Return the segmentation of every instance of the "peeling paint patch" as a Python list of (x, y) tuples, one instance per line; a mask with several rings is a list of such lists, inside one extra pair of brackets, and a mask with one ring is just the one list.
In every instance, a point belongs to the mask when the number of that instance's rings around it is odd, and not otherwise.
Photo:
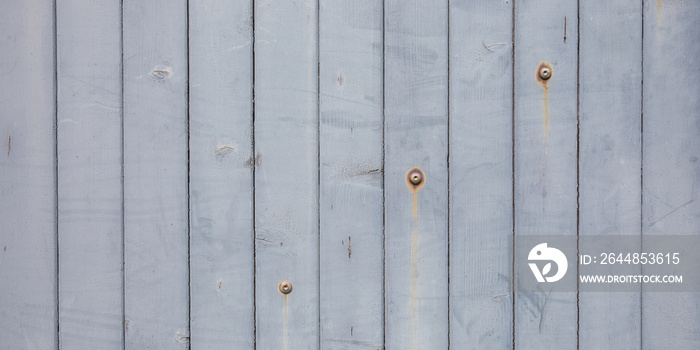
[(151, 73), (154, 78), (158, 80), (161, 80), (169, 78), (169, 77), (172, 73), (172, 68), (169, 66), (161, 65), (157, 65), (152, 71)]
[(182, 343), (187, 343), (191, 340), (190, 339), (189, 335), (178, 332), (176, 332), (176, 336), (175, 337), (177, 342)]
[(220, 145), (216, 147), (215, 153), (216, 157), (219, 162), (223, 161), (223, 160), (226, 156), (227, 155), (236, 151), (238, 146), (234, 145)]

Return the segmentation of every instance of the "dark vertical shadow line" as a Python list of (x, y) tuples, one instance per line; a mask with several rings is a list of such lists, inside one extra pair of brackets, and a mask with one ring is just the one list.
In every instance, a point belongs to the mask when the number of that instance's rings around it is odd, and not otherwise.
[(451, 143), (450, 132), (450, 120), (451, 116), (450, 109), (450, 60), (451, 54), (450, 47), (450, 19), (451, 15), (450, 8), (451, 0), (447, 0), (447, 5), (447, 339), (447, 346), (449, 350), (451, 345), (450, 334), (451, 327), (450, 322), (450, 268), (450, 240), (452, 231), (451, 228), (451, 209), (450, 172), (450, 147)]
[(188, 303), (187, 308), (188, 332), (188, 349), (191, 349), (192, 332), (191, 329), (192, 286), (191, 279), (192, 274), (191, 265), (191, 216), (190, 183), (191, 179), (190, 172), (191, 168), (190, 161), (191, 156), (190, 143), (191, 138), (190, 133), (190, 95), (190, 39), (189, 34), (190, 22), (189, 9), (190, 1), (186, 0), (186, 66), (187, 74), (186, 85), (187, 103), (186, 108), (187, 122), (187, 242), (188, 240), (187, 248), (188, 284)]
[[(580, 253), (579, 249), (580, 231), (580, 140), (581, 134), (580, 121), (581, 108), (580, 89), (580, 41), (580, 0), (577, 0), (577, 49), (576, 82), (576, 93), (577, 107), (576, 111), (577, 125), (576, 150), (576, 180), (577, 184), (576, 191), (576, 202), (577, 206), (576, 215), (576, 244), (577, 258)], [(576, 336), (577, 350), (580, 346), (580, 302), (579, 279), (577, 278), (576, 282), (577, 290), (576, 295), (577, 317), (577, 331)], [(578, 263), (576, 265), (576, 273), (578, 277), (580, 267)]]
[(120, 46), (121, 64), (120, 68), (121, 82), (120, 112), (121, 122), (121, 181), (121, 202), (122, 220), (121, 224), (122, 234), (121, 240), (122, 266), (122, 321), (122, 349), (126, 350), (126, 307), (125, 268), (125, 164), (124, 119), (124, 32), (124, 0), (120, 1)]
[(55, 327), (56, 347), (60, 350), (60, 309), (59, 305), (60, 301), (59, 296), (59, 251), (59, 191), (58, 168), (58, 83), (58, 44), (57, 40), (58, 34), (57, 29), (57, 1), (53, 0), (53, 34), (54, 82), (53, 86), (54, 88), (54, 119), (53, 123), (54, 133), (54, 182), (55, 190), (54, 194), (55, 216), (55, 272), (55, 311), (56, 315), (55, 322)]
[(316, 0), (316, 46), (317, 72), (316, 101), (317, 143), (317, 230), (317, 240), (316, 244), (317, 256), (317, 265), (316, 269), (317, 273), (317, 318), (318, 325), (317, 338), (318, 348), (321, 349), (321, 334), (322, 330), (321, 325), (321, 277), (320, 273), (321, 255), (320, 245), (321, 235), (321, 219), (320, 202), (321, 180), (321, 173), (320, 169), (321, 165), (321, 129), (321, 111), (320, 107), (321, 103), (320, 96), (320, 36), (320, 0)]
[[(643, 166), (644, 162), (644, 138), (643, 134), (644, 124), (644, 54), (645, 11), (646, 6), (644, 0), (641, 0), (641, 65), (640, 110), (640, 251), (643, 251), (644, 231), (644, 178)], [(643, 284), (640, 284), (640, 303), (639, 307), (640, 313), (640, 327), (639, 348), (643, 350), (643, 295)], [(644, 267), (642, 264), (641, 271), (643, 272)]]
[(386, 61), (385, 57), (386, 47), (386, 1), (382, 1), (382, 79), (382, 152), (381, 156), (382, 162), (382, 182), (381, 186), (382, 190), (382, 218), (383, 222), (382, 231), (382, 280), (382, 322), (383, 326), (382, 335), (382, 343), (383, 349), (386, 349), (386, 261), (386, 187), (385, 158), (386, 148), (385, 144), (386, 124), (386, 118), (385, 79)]
[(516, 298), (515, 289), (515, 207), (515, 148), (515, 75), (515, 47), (516, 8), (515, 4), (517, 0), (512, 1), (512, 23), (511, 40), (512, 44), (511, 59), (511, 70), (512, 74), (511, 87), (512, 92), (511, 99), (511, 132), (512, 136), (511, 153), (512, 161), (511, 165), (512, 179), (511, 190), (512, 204), (512, 227), (511, 250), (511, 291), (512, 303), (511, 307), (512, 327), (512, 349), (515, 350), (516, 339), (515, 308), (515, 302)]
[(252, 272), (253, 294), (252, 298), (253, 306), (253, 348), (257, 349), (257, 313), (256, 290), (257, 286), (256, 277), (257, 247), (255, 238), (256, 234), (256, 172), (257, 162), (256, 158), (255, 129), (255, 113), (256, 109), (255, 92), (256, 87), (255, 82), (255, 77), (256, 73), (255, 66), (255, 0), (250, 0), (251, 12), (251, 29), (250, 33), (251, 37), (251, 80), (252, 84), (251, 93), (251, 154), (251, 167), (252, 171), (251, 180), (251, 195), (252, 201), (251, 205), (252, 209), (251, 213), (252, 225), (252, 241), (253, 255)]

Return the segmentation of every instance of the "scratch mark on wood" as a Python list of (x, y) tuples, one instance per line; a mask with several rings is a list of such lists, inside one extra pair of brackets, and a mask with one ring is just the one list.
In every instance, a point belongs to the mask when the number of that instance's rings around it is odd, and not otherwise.
[(482, 42), (483, 47), (488, 51), (491, 52), (495, 52), (490, 48), (499, 47), (505, 47), (509, 45), (505, 43), (499, 43), (488, 45), (485, 44), (485, 42)]
[(538, 328), (540, 335), (542, 332), (542, 324), (544, 317), (544, 309), (547, 303), (549, 295), (550, 295), (551, 291), (551, 289), (545, 296), (544, 302), (539, 310), (539, 323)]
[[(336, 342), (346, 344), (351, 344), (356, 346), (370, 349), (374, 349), (378, 350), (382, 349), (382, 345), (375, 344), (365, 341), (357, 340), (353, 340), (338, 338), (324, 338), (325, 341), (332, 342)], [(345, 348), (347, 347), (342, 347)]]
[(276, 243), (269, 240), (263, 238), (257, 237), (255, 237), (255, 240), (264, 241), (262, 242), (271, 243)]
[(490, 301), (495, 302), (499, 302), (509, 296), (506, 294), (501, 294), (489, 298)]
[(694, 202), (694, 199), (691, 199), (691, 200), (681, 205), (652, 223), (648, 226), (651, 227), (653, 226), (667, 217), (671, 215), (680, 209)]

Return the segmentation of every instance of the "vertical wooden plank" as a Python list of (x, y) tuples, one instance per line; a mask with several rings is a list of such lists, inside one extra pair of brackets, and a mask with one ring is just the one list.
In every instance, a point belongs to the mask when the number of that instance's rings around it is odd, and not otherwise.
[(163, 349), (187, 348), (189, 339), (188, 244), (188, 197), (187, 60), (187, 14), (186, 1), (128, 1), (123, 4), (124, 96), (124, 121), (125, 309), (126, 349), (159, 348)]
[(63, 0), (57, 2), (58, 90), (58, 178), (59, 300), (60, 347), (66, 349), (123, 349), (122, 260), (122, 212), (121, 23), (121, 1), (108, 1), (84, 3), (72, 0)]
[(0, 155), (0, 210), (2, 217), (0, 228), (0, 317), (0, 338), (3, 346), (12, 349), (49, 349), (55, 347), (57, 339), (56, 288), (56, 236), (55, 123), (55, 96), (54, 7), (51, 1), (5, 2), (0, 15), (0, 77), (0, 136), (3, 146)]
[(252, 167), (249, 163), (252, 153), (252, 91), (253, 87), (252, 0), (234, 1), (209, 0), (189, 2), (190, 139), (191, 267), (191, 348), (232, 348), (239, 349), (254, 348), (254, 315), (253, 266)]
[(452, 349), (504, 349), (513, 347), (512, 330), (511, 250), (512, 238), (512, 38), (513, 4), (509, 2), (470, 1), (450, 1), (450, 12), (450, 160), (450, 344)]
[[(700, 235), (700, 138), (700, 125), (698, 117), (700, 89), (700, 39), (700, 1), (644, 1), (644, 34), (643, 177), (643, 235)], [(699, 317), (700, 293), (642, 293), (642, 345), (644, 349), (664, 348), (687, 349), (700, 347)], [(645, 252), (655, 247), (644, 246)]]
[[(514, 167), (515, 235), (577, 235), (577, 1), (570, 0), (554, 2), (541, 0), (528, 1), (515, 1), (514, 51), (514, 79), (515, 111), (514, 122), (515, 162)], [(570, 292), (542, 293), (517, 293), (515, 303), (515, 348), (520, 349), (573, 348), (577, 347), (577, 293)], [(553, 76), (543, 84), (537, 78), (538, 66), (543, 62), (551, 64)]]
[(344, 348), (381, 349), (383, 345), (383, 149), (383, 80), (383, 30), (382, 1), (351, 1), (347, 2), (321, 1), (319, 10), (320, 86), (320, 240), (321, 349)]
[[(318, 11), (316, 2), (295, 3), (286, 1), (263, 0), (255, 2), (255, 149), (256, 153), (255, 190), (256, 300), (256, 346), (261, 349), (317, 349), (319, 345), (319, 302), (318, 139)], [(277, 287), (284, 280), (291, 281), (293, 289), (290, 294), (283, 295)]]
[[(641, 204), (641, 114), (642, 8), (639, 0), (617, 1), (613, 2), (601, 0), (580, 2), (580, 168), (580, 235), (640, 235)], [(579, 315), (580, 349), (604, 348), (627, 349), (638, 349), (640, 345), (641, 326), (640, 309), (640, 294), (635, 292), (592, 292), (579, 294)]]
[[(385, 8), (385, 250), (385, 269), (386, 347), (393, 349), (442, 349), (448, 347), (448, 246), (447, 242), (448, 206), (448, 102), (447, 94), (448, 54), (448, 4), (446, 0), (428, 1), (385, 1)], [(417, 166), (424, 172), (424, 180), (419, 186), (411, 186), (407, 179), (407, 172)]]

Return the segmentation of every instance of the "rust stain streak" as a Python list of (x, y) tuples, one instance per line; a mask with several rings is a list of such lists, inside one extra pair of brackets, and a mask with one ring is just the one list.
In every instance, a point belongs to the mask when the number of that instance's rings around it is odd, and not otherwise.
[(352, 253), (351, 244), (351, 238), (349, 235), (348, 240), (349, 243), (348, 248), (348, 257), (350, 260), (351, 256), (351, 251)]
[(411, 312), (410, 321), (410, 328), (411, 344), (410, 349), (414, 349), (416, 329), (417, 303), (417, 281), (418, 259), (418, 251), (419, 241), (417, 211), (417, 191), (414, 191), (414, 203), (413, 208), (414, 214), (411, 247), (411, 269), (410, 292), (410, 308)]
[(288, 295), (284, 293), (284, 297), (283, 318), (283, 346), (284, 350), (288, 350), (288, 299)]
[(656, 0), (656, 10), (657, 22), (658, 24), (661, 20), (663, 8), (663, 1), (661, 0)]
[(548, 101), (548, 87), (545, 83), (544, 88), (544, 119), (543, 128), (545, 140), (545, 154), (547, 154), (548, 149), (549, 137), (549, 133), (550, 119)]
[(11, 135), (8, 135), (8, 146), (7, 157), (9, 157), (11, 149)]
[(538, 82), (543, 88), (543, 105), (544, 109), (543, 114), (543, 128), (545, 144), (545, 157), (547, 156), (548, 150), (549, 138), (550, 120), (548, 100), (548, 85), (549, 79), (542, 79), (540, 76), (540, 71), (544, 68), (549, 68), (550, 72), (553, 71), (551, 65), (546, 62), (541, 62), (538, 67), (535, 75)]
[[(407, 186), (413, 191), (412, 220), (411, 258), (410, 296), (410, 349), (415, 349), (415, 335), (417, 331), (416, 325), (417, 311), (417, 293), (418, 259), (419, 237), (418, 200), (418, 191), (426, 183), (425, 176), (422, 170), (416, 167), (408, 171), (406, 178)], [(413, 184), (410, 179), (410, 175), (416, 172), (419, 172), (422, 180), (419, 184)]]

